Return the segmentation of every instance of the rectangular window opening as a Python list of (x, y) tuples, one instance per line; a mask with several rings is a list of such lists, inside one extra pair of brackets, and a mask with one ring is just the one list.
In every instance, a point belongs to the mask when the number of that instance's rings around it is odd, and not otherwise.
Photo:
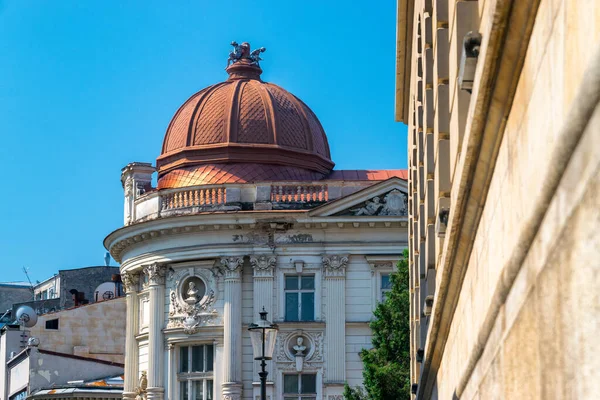
[(59, 319), (54, 319), (46, 321), (45, 325), (46, 329), (53, 330), (58, 330), (59, 328)]
[(285, 292), (285, 321), (313, 321), (315, 318), (315, 275), (286, 275), (284, 288)]

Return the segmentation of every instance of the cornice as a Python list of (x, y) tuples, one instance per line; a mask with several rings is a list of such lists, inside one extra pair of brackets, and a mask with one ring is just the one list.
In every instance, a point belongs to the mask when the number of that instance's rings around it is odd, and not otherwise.
[(287, 212), (277, 213), (270, 211), (262, 212), (207, 214), (169, 217), (135, 224), (123, 227), (109, 234), (104, 241), (104, 245), (110, 252), (112, 257), (118, 262), (122, 261), (121, 256), (126, 249), (145, 242), (176, 235), (195, 234), (205, 232), (228, 231), (236, 231), (260, 229), (267, 231), (277, 231), (285, 229), (306, 230), (335, 230), (346, 229), (350, 230), (367, 229), (408, 229), (408, 217), (404, 216), (369, 217), (359, 216), (309, 217), (305, 211), (297, 212)]

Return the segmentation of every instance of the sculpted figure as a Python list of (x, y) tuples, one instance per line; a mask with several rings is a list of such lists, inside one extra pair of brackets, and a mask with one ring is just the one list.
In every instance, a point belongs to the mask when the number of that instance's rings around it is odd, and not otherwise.
[(190, 304), (194, 304), (198, 302), (198, 290), (196, 287), (196, 283), (192, 281), (188, 284), (187, 298), (185, 299), (186, 303)]
[(304, 356), (304, 351), (306, 350), (306, 346), (303, 345), (304, 338), (302, 336), (298, 336), (296, 340), (297, 341), (297, 345), (293, 346), (293, 350), (296, 351), (296, 356)]
[(367, 201), (364, 207), (358, 209), (354, 209), (350, 211), (353, 212), (355, 216), (366, 215), (370, 216), (372, 215), (376, 215), (376, 214), (383, 205), (380, 201), (380, 197), (375, 197), (371, 200)]

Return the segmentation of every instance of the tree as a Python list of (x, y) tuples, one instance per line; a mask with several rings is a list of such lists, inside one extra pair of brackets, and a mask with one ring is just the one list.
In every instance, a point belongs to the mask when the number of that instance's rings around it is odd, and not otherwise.
[(372, 342), (373, 348), (369, 350), (363, 349), (360, 354), (363, 365), (363, 376), (366, 393), (359, 388), (351, 388), (346, 384), (344, 392), (345, 400), (371, 400), (410, 399), (410, 337), (409, 314), (409, 288), (408, 251), (404, 250), (403, 258), (397, 263), (397, 272), (392, 273), (390, 277), (392, 288), (388, 293), (384, 302), (378, 304), (374, 312), (375, 318), (370, 324), (373, 334)]

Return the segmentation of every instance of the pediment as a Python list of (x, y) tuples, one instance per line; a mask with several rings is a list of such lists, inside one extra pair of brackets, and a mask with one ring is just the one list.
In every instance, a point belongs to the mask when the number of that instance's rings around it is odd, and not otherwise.
[(308, 214), (315, 217), (338, 216), (373, 217), (408, 216), (408, 194), (407, 182), (398, 178), (391, 178), (389, 179), (316, 208), (310, 211)]

